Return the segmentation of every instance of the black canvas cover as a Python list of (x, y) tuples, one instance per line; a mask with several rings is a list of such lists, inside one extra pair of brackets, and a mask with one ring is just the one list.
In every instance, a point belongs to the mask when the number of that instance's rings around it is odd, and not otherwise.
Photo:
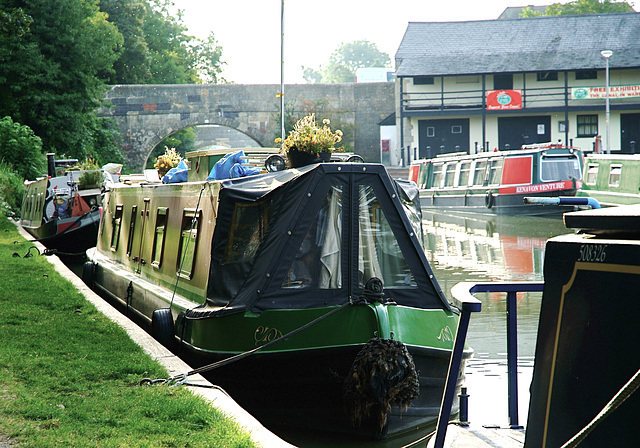
[(421, 308), (450, 308), (432, 273), (421, 246), (420, 213), (417, 188), (409, 182), (398, 182), (391, 179), (382, 165), (327, 163), (224, 182), (220, 191), (217, 221), (212, 243), (212, 254), (206, 307), (222, 314), (253, 310), (314, 308), (341, 304), (362, 294), (364, 283), (372, 276), (381, 277), (385, 285), (385, 296), (403, 305)]

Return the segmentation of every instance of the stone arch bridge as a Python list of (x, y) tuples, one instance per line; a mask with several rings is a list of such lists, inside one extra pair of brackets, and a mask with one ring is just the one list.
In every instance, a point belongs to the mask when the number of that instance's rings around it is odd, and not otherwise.
[[(152, 150), (160, 141), (175, 132), (190, 126), (213, 124), (233, 128), (245, 134), (262, 146), (274, 146), (274, 138), (280, 135), (280, 100), (277, 96), (280, 90), (280, 85), (200, 84), (185, 85), (119, 85), (112, 87), (104, 97), (111, 106), (101, 109), (100, 116), (111, 118), (118, 124), (123, 140), (123, 150), (128, 168), (134, 172), (143, 169)], [(293, 116), (300, 117), (304, 115), (305, 106), (316, 103), (321, 105), (334, 122), (338, 121), (351, 129), (350, 135), (354, 150), (370, 162), (380, 162), (380, 138), (378, 123), (395, 111), (394, 83), (351, 83), (347, 84), (313, 84), (285, 85), (285, 103), (287, 110), (293, 110)]]

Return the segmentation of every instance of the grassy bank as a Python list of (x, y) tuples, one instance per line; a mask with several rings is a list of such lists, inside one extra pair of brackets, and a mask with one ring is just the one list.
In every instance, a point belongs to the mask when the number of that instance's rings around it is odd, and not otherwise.
[(31, 245), (20, 236), (13, 224), (0, 214), (0, 355), (0, 441), (7, 436), (14, 446), (43, 447), (253, 447), (250, 437), (202, 399), (181, 388), (161, 386), (137, 387), (138, 382), (145, 377), (167, 377), (166, 371), (141, 350), (121, 328), (101, 314), (33, 248), (31, 257), (24, 257)]

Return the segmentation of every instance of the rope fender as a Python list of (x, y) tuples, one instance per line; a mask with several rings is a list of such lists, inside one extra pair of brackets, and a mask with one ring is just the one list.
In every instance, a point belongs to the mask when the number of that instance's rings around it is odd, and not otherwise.
[(356, 356), (353, 364), (345, 380), (343, 388), (343, 396), (345, 405), (353, 425), (360, 425), (362, 420), (372, 415), (374, 410), (378, 410), (377, 418), (381, 431), (387, 421), (387, 417), (393, 404), (399, 406), (402, 412), (406, 410), (419, 393), (419, 384), (418, 377), (412, 357), (403, 343), (392, 339), (381, 339), (376, 337), (368, 341)]

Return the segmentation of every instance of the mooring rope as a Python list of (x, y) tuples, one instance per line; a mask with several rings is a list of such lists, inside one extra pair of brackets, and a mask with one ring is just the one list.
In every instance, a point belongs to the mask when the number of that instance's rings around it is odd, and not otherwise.
[(351, 299), (347, 302), (300, 327), (284, 335), (261, 346), (220, 361), (218, 361), (172, 377), (167, 379), (159, 379), (153, 380), (146, 378), (140, 381), (140, 385), (164, 384), (177, 385), (183, 385), (189, 376), (206, 372), (241, 360), (254, 354), (259, 351), (272, 346), (280, 342), (284, 341), (344, 309), (346, 307), (352, 304)]
[(592, 421), (570, 440), (564, 444), (561, 448), (573, 448), (579, 445), (596, 426), (605, 418), (614, 411), (629, 397), (640, 387), (640, 368), (614, 397), (613, 397), (596, 417)]

